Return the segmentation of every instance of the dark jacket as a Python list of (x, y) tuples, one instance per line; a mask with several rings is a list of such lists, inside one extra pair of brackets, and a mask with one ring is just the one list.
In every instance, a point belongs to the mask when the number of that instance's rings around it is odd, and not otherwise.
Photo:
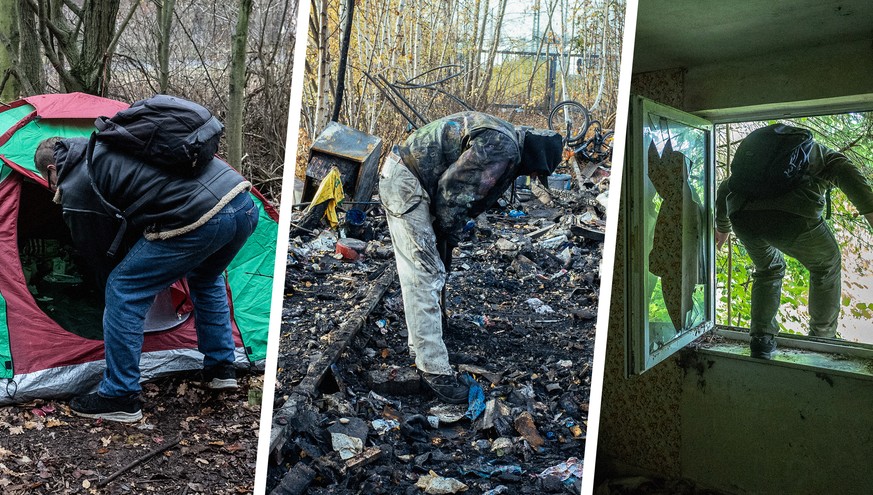
[(515, 127), (510, 123), (486, 114), (474, 112), (464, 112), (445, 117), (430, 123), (413, 133), (399, 148), (399, 154), (403, 162), (419, 180), (431, 199), (431, 210), (435, 217), (434, 226), (438, 236), (454, 238), (459, 235), (468, 219), (476, 217), (494, 204), (518, 176), (527, 174), (521, 167), (521, 152)]
[[(102, 283), (122, 256), (125, 247), (142, 235), (151, 240), (166, 239), (192, 231), (207, 221), (238, 194), (251, 188), (251, 184), (226, 163), (214, 158), (197, 177), (190, 178), (173, 176), (134, 157), (116, 152), (99, 143), (95, 146), (92, 163), (88, 164), (86, 158), (88, 140), (83, 138), (61, 140), (56, 146), (54, 154), (58, 175), (58, 187), (54, 201), (62, 206), (64, 219), (71, 231), (74, 244), (84, 257), (92, 261), (92, 268)], [(114, 242), (119, 249), (115, 257), (108, 253)]]
[(730, 216), (739, 211), (777, 210), (793, 214), (806, 218), (815, 219), (822, 217), (826, 204), (826, 195), (829, 188), (835, 186), (843, 192), (862, 215), (873, 212), (873, 191), (865, 177), (847, 157), (816, 142), (810, 152), (809, 172), (798, 187), (778, 197), (762, 199), (749, 199), (729, 190), (727, 181), (723, 181), (718, 188), (716, 202), (716, 225), (719, 232), (731, 232)]

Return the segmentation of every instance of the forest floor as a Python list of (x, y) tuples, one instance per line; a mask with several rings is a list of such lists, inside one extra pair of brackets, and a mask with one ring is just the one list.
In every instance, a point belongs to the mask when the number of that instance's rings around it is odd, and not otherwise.
[(174, 375), (143, 384), (143, 420), (127, 424), (82, 418), (72, 415), (66, 402), (41, 400), (19, 405), (0, 408), (0, 494), (138, 494), (142, 493), (181, 494), (247, 494), (253, 491), (263, 375), (239, 376), (239, 390), (219, 393), (200, 388), (194, 376)]
[[(547, 206), (535, 199), (503, 205), (481, 216), (455, 252), (448, 288), (449, 328), (444, 337), (452, 363), (475, 380), (483, 394), (469, 404), (447, 408), (422, 388), (407, 348), (407, 336), (399, 285), (395, 279), (367, 312), (372, 289), (395, 266), (387, 228), (378, 207), (369, 212), (366, 255), (352, 263), (333, 251), (336, 238), (329, 231), (293, 238), (289, 252), (274, 412), (285, 404), (286, 416), (274, 417), (274, 430), (282, 424), (281, 448), (274, 451), (268, 475), (268, 492), (279, 494), (381, 494), (454, 493), (463, 489), (468, 494), (529, 493), (579, 493), (584, 452), (599, 285), (608, 172), (605, 168), (586, 181), (583, 190), (554, 191)], [(363, 310), (364, 324), (324, 374), (315, 393), (301, 394), (302, 385), (320, 372), (324, 354), (331, 352), (336, 331)]]

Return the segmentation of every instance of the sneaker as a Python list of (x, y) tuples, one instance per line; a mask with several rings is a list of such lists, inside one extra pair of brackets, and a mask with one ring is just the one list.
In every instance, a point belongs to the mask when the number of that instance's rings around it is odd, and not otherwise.
[(75, 397), (70, 401), (70, 411), (81, 417), (101, 419), (120, 422), (134, 422), (142, 419), (141, 404), (138, 394), (120, 397), (104, 397), (96, 393)]
[(202, 382), (204, 387), (214, 390), (236, 390), (238, 386), (235, 367), (232, 363), (225, 363), (206, 368), (202, 372)]
[(775, 336), (770, 334), (764, 334), (762, 335), (757, 335), (751, 336), (750, 345), (750, 353), (751, 357), (756, 358), (770, 360), (776, 348), (776, 343)]
[(462, 404), (468, 402), (469, 387), (465, 384), (460, 382), (455, 374), (447, 375), (440, 375), (420, 372), (421, 379), (424, 383), (441, 401), (453, 404)]

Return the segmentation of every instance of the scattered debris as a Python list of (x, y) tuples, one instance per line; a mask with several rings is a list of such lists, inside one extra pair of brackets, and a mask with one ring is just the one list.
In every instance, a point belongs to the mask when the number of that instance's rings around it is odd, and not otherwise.
[(438, 475), (433, 471), (429, 471), (427, 475), (421, 476), (416, 483), (415, 486), (422, 489), (425, 493), (435, 495), (454, 494), (468, 489), (467, 485), (453, 478), (445, 478)]
[(534, 450), (538, 451), (543, 448), (545, 442), (537, 430), (535, 422), (532, 416), (529, 412), (525, 411), (520, 414), (515, 418), (514, 425), (516, 430), (528, 443)]
[(311, 482), (315, 479), (316, 473), (315, 471), (302, 462), (298, 462), (283, 479), (280, 485), (271, 492), (271, 495), (302, 495)]
[(240, 390), (217, 393), (192, 384), (199, 381), (199, 371), (165, 377), (143, 384), (143, 421), (129, 424), (82, 418), (72, 415), (66, 402), (37, 400), (24, 404), (0, 407), (0, 494), (101, 493), (251, 493), (253, 489), (260, 402), (250, 405), (248, 396), (262, 388), (263, 376), (244, 374), (239, 375)]
[(346, 460), (350, 459), (363, 452), (363, 442), (361, 439), (349, 436), (342, 433), (331, 433), (332, 443), (334, 450), (338, 452), (341, 459)]
[(550, 467), (543, 471), (538, 476), (541, 478), (545, 478), (551, 476), (556, 476), (563, 482), (566, 484), (573, 484), (576, 479), (581, 479), (583, 470), (583, 462), (574, 456), (565, 461), (555, 466)]
[[(541, 192), (548, 196), (548, 206), (519, 189), (520, 201), (501, 200), (500, 206), (470, 222), (453, 254), (453, 269), (447, 280), (448, 321), (444, 336), (452, 364), (473, 387), (468, 404), (454, 406), (440, 403), (420, 383), (408, 345), (401, 291), (394, 277), (393, 251), (384, 215), (378, 205), (340, 205), (339, 231), (297, 232), (290, 238), (277, 382), (277, 411), (274, 418), (268, 488), (280, 486), (287, 476), (301, 477), (297, 465), (302, 462), (316, 473), (303, 494), (314, 495), (363, 493), (405, 495), (414, 493), (533, 494), (569, 491), (559, 475), (537, 476), (584, 451), (604, 222), (605, 206), (596, 199), (608, 188), (608, 175), (601, 166), (578, 187)], [(336, 254), (360, 238), (357, 257)], [(348, 227), (359, 220), (350, 217), (366, 218), (363, 235)], [(350, 437), (335, 445), (336, 433)]]

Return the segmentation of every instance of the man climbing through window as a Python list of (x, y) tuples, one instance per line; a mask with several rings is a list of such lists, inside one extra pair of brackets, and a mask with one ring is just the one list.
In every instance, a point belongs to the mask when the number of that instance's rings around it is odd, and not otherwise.
[(873, 227), (873, 192), (866, 179), (846, 156), (815, 142), (809, 130), (782, 124), (774, 124), (753, 131), (741, 143), (731, 164), (731, 176), (719, 185), (716, 202), (716, 243), (719, 250), (733, 228), (755, 266), (751, 296), (750, 349), (753, 358), (771, 359), (776, 347), (775, 337), (779, 327), (776, 317), (780, 303), (782, 281), (786, 268), (783, 253), (795, 258), (810, 271), (809, 314), (809, 335), (824, 337), (835, 337), (840, 308), (841, 276), (841, 252), (833, 234), (823, 218), (829, 188), (835, 186), (841, 189), (859, 212)]
[[(216, 390), (235, 389), (234, 348), (225, 281), (223, 272), (257, 226), (258, 210), (247, 192), (252, 186), (229, 165), (213, 156), (214, 148), (205, 147), (195, 169), (186, 160), (187, 170), (175, 172), (159, 165), (157, 153), (150, 160), (136, 154), (144, 150), (127, 150), (107, 144), (96, 135), (91, 140), (51, 138), (39, 144), (33, 160), (55, 194), (54, 201), (61, 205), (76, 248), (88, 259), (99, 284), (105, 287), (103, 326), (106, 369), (96, 392), (71, 399), (70, 410), (80, 416), (126, 422), (137, 421), (142, 417), (139, 380), (145, 316), (157, 294), (185, 276), (194, 306), (198, 347), (204, 355), (203, 385)], [(160, 139), (153, 129), (147, 130), (156, 142)], [(224, 127), (217, 123), (214, 131), (219, 134)], [(169, 109), (157, 111), (173, 118)], [(105, 135), (113, 135), (107, 126)]]
[(441, 299), (451, 262), (452, 250), (457, 245), (466, 223), (494, 205), (518, 176), (525, 175), (539, 179), (544, 184), (560, 162), (563, 148), (562, 137), (553, 131), (516, 127), (500, 119), (483, 113), (466, 112), (448, 116), (430, 123), (415, 132), (389, 154), (381, 171), (379, 194), (386, 212), (400, 279), (408, 334), (408, 344), (423, 382), (442, 402), (463, 403), (467, 400), (468, 386), (460, 381), (452, 369), (442, 335), (445, 323), (445, 299)]

